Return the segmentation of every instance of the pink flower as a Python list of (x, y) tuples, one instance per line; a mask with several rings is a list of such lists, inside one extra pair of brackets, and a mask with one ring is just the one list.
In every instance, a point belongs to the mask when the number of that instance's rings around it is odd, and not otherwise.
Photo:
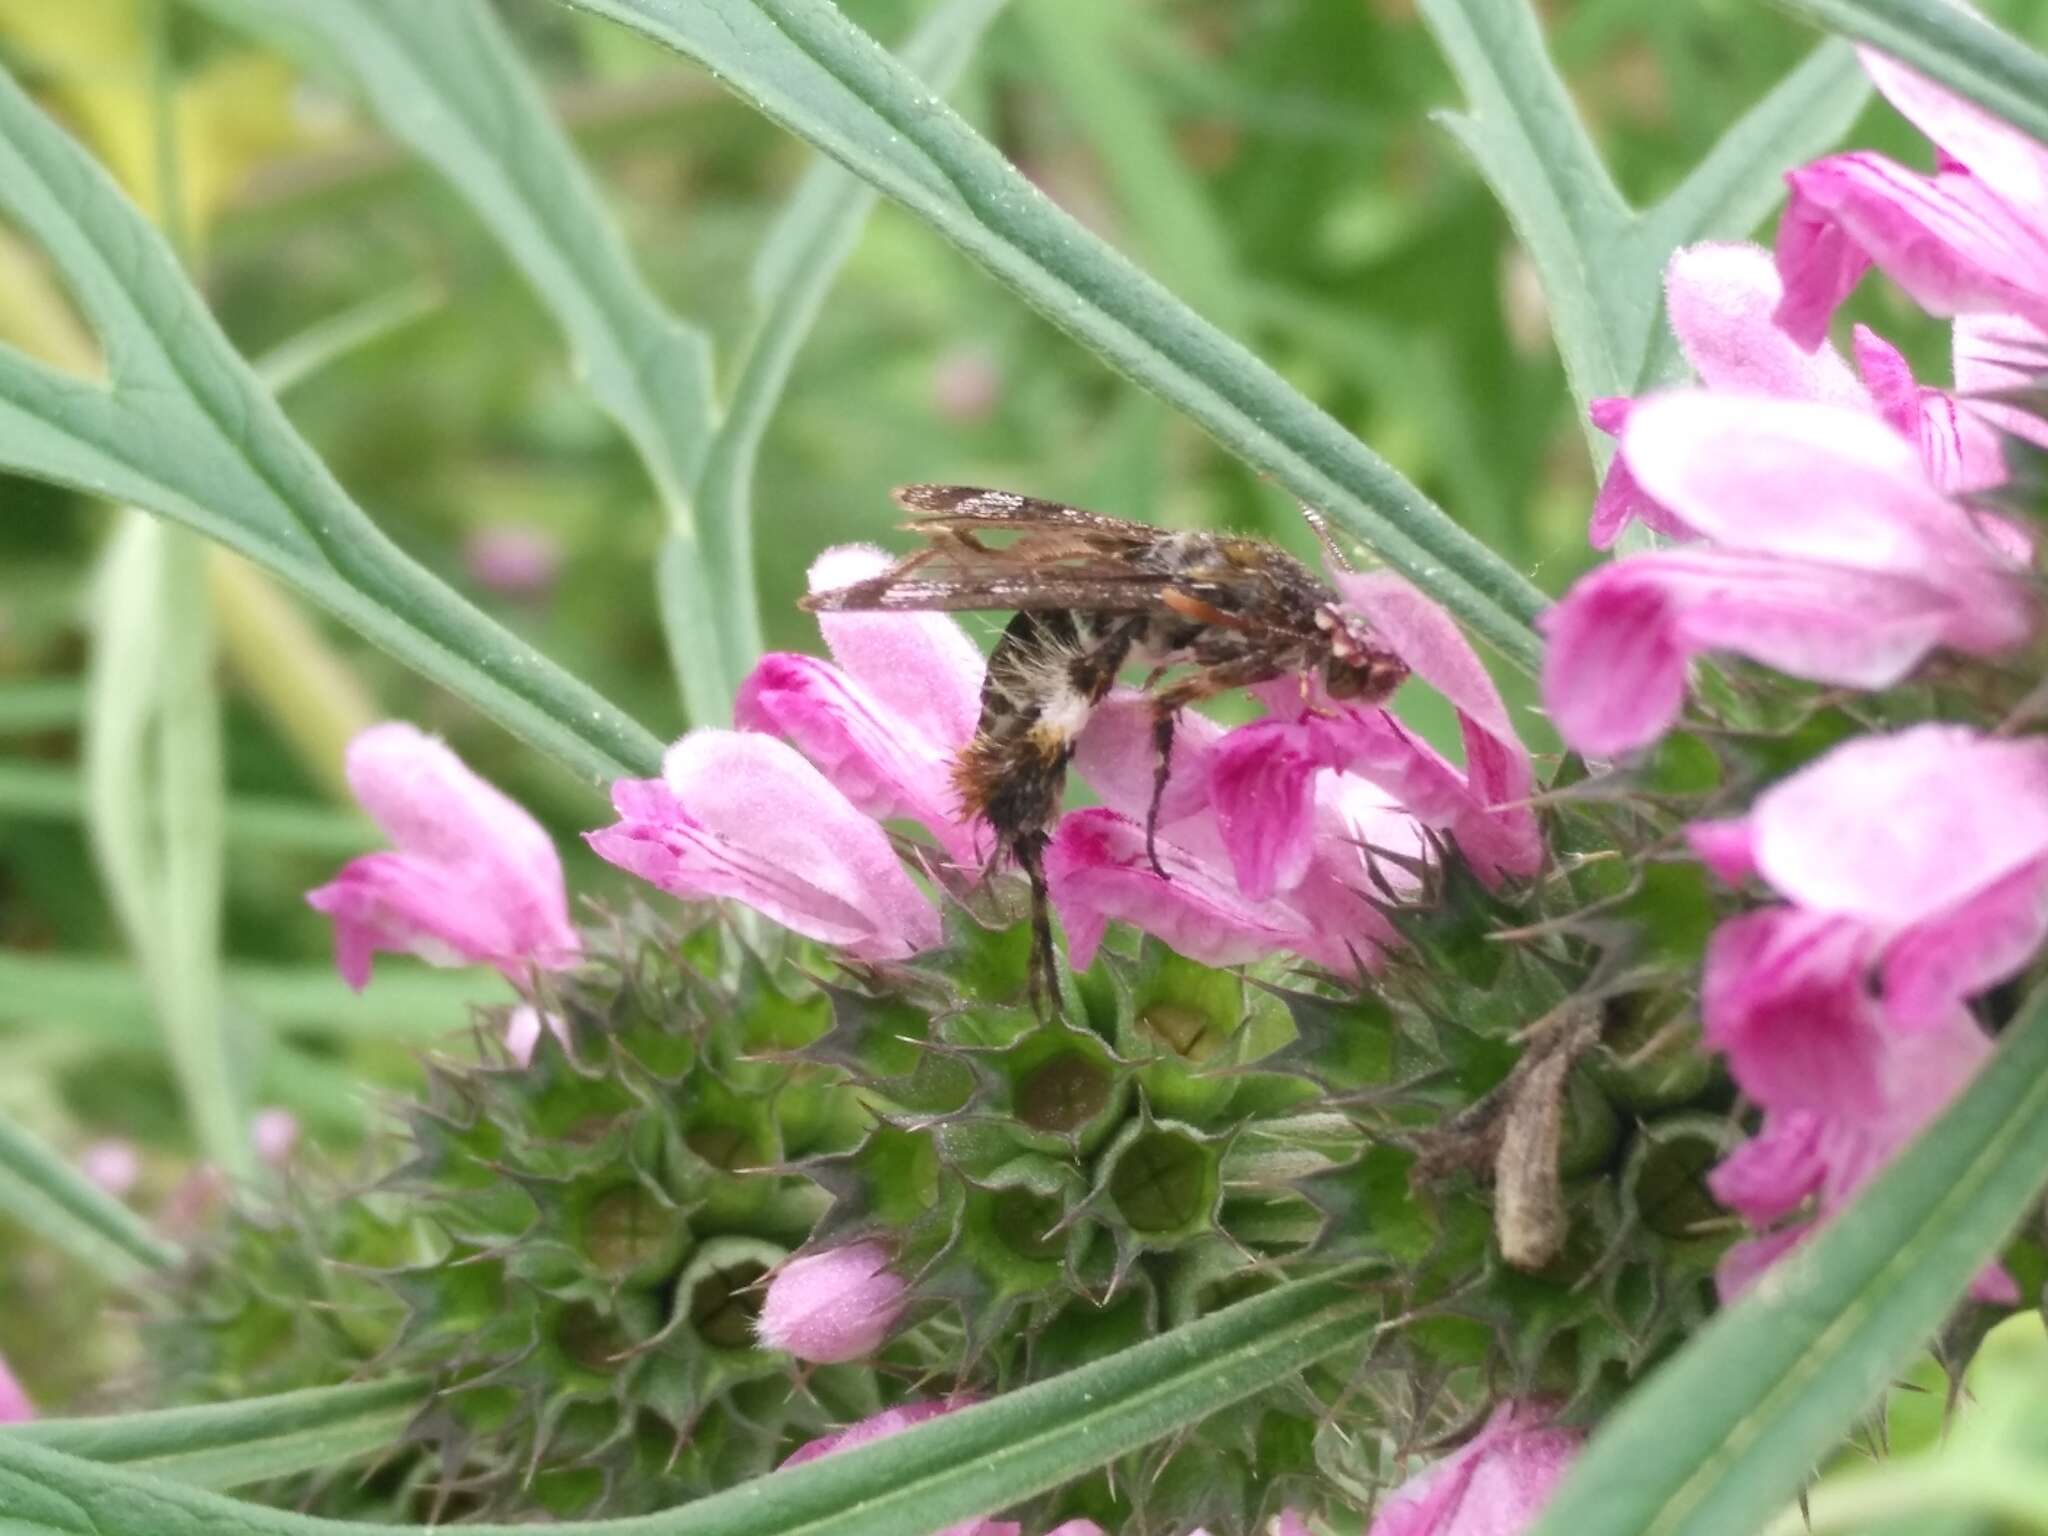
[(776, 1270), (768, 1285), (756, 1329), (762, 1345), (813, 1363), (838, 1363), (870, 1355), (883, 1343), (902, 1315), (908, 1300), (906, 1283), (890, 1267), (894, 1255), (884, 1242), (864, 1241), (793, 1258)]
[(1291, 889), (1308, 872), (1323, 816), (1314, 794), (1319, 768), (1375, 784), (1416, 822), (1449, 835), (1485, 883), (1535, 874), (1544, 851), (1536, 818), (1525, 803), (1534, 783), (1530, 759), (1484, 666), (1449, 616), (1394, 572), (1335, 574), (1342, 597), (1419, 678), (1442, 694), (1456, 709), (1467, 763), (1462, 773), (1417, 737), (1389, 709), (1332, 707), (1327, 700), (1303, 701), (1298, 683), (1284, 680), (1256, 690), (1278, 717), (1230, 732), (1216, 752), (1209, 780), (1210, 800), (1239, 879), (1248, 895)]
[(510, 524), (496, 524), (471, 531), (463, 541), (463, 558), (471, 578), (483, 589), (505, 596), (526, 599), (543, 597), (552, 590), (560, 575), (562, 552), (559, 538), (544, 530)]
[(355, 858), (331, 882), (308, 893), (308, 903), (335, 920), (337, 967), (350, 986), (360, 990), (369, 980), (372, 955), (379, 950), (410, 952), (438, 966), (488, 962), (517, 983), (531, 966), (557, 970), (577, 963), (581, 943), (570, 922), (561, 863), (551, 839), (525, 810), (469, 770), (447, 746), (402, 722), (385, 722), (359, 733), (348, 749), (345, 769), (357, 799), (396, 845), (396, 850)]
[[(1996, 740), (1951, 725), (1923, 725), (1889, 736), (1852, 740), (1760, 795), (1746, 818), (1694, 826), (1690, 833), (1712, 869), (1732, 881), (1762, 880), (1790, 902), (1724, 922), (1709, 945), (1702, 992), (1705, 1039), (1727, 1054), (1736, 1081), (1766, 1112), (1764, 1131), (1716, 1173), (1716, 1195), (1759, 1226), (1778, 1224), (1811, 1198), (1821, 1218), (1834, 1211), (1955, 1095), (1991, 1049), (1967, 1008), (1969, 998), (2022, 970), (2048, 936), (2048, 739)], [(1723, 1289), (1736, 1289), (1797, 1239), (1798, 1227), (1779, 1229), (1729, 1254)], [(1987, 1270), (1979, 1294), (2005, 1295), (2011, 1281)]]
[[(956, 753), (975, 733), (983, 671), (982, 656), (956, 623), (938, 613), (828, 613), (819, 615), (821, 629), (838, 665), (800, 654), (774, 653), (763, 658), (743, 684), (735, 703), (736, 724), (788, 740), (858, 808), (875, 819), (904, 818), (920, 822), (937, 837), (952, 859), (978, 867), (977, 832), (962, 818), (951, 775)], [(845, 545), (822, 554), (810, 570), (813, 591), (848, 585), (889, 566), (882, 551)]]
[(4, 1359), (0, 1359), (0, 1424), (28, 1422), (36, 1417), (35, 1408), (25, 1391), (12, 1373)]
[[(971, 1405), (973, 1398), (958, 1397), (947, 1400), (916, 1402), (885, 1410), (844, 1429), (810, 1442), (792, 1454), (781, 1465), (791, 1468), (839, 1451), (853, 1449), (896, 1434), (937, 1417)], [(1021, 1536), (1021, 1523), (978, 1518), (947, 1527), (935, 1536)]]
[[(1917, 384), (1902, 353), (1864, 326), (1855, 328), (1854, 351), (1861, 382), (1830, 345), (1809, 351), (1794, 341), (1773, 318), (1784, 293), (1770, 254), (1757, 245), (1709, 243), (1675, 251), (1665, 271), (1666, 307), (1673, 335), (1703, 386), (1714, 391), (1829, 404), (1877, 416), (1913, 444), (1932, 484), (1953, 494), (1978, 490), (2002, 481), (2005, 473), (1996, 431), (1980, 411), (1965, 409), (1947, 392)], [(1639, 518), (1667, 538), (1690, 541), (1700, 531), (1642, 488), (1625, 455), (1616, 456), (1596, 501), (1588, 536), (1595, 548), (1608, 548), (1629, 520)], [(1634, 400), (1595, 400), (1590, 411), (1597, 427), (1622, 438)], [(1957, 386), (1967, 390), (1966, 334), (1957, 328)]]
[(1546, 706), (1565, 741), (1590, 756), (1608, 756), (1644, 745), (1669, 726), (1683, 701), (1689, 659), (1707, 651), (1732, 651), (1796, 676), (1850, 687), (1881, 688), (1900, 681), (1936, 646), (1992, 655), (2022, 644), (2034, 631), (2035, 605), (2006, 541), (1985, 531), (1971, 511), (1933, 487), (1913, 445), (1879, 419), (1841, 406), (1690, 390), (1639, 401), (1630, 412), (1622, 453), (1643, 489), (1712, 544), (1626, 559), (1586, 577), (1540, 621), (1550, 640), (1543, 681)]
[(1000, 403), (1003, 378), (995, 358), (984, 347), (959, 347), (938, 358), (931, 376), (931, 396), (934, 412), (947, 424), (959, 426), (974, 425), (987, 419)]
[(1792, 194), (1778, 233), (1777, 258), (1786, 291), (1776, 318), (1803, 346), (1817, 346), (1835, 309), (1874, 263), (1929, 313), (1945, 316), (1986, 312), (2018, 316), (2038, 326), (2048, 326), (2048, 149), (1880, 52), (1860, 49), (1863, 66), (1881, 92), (1940, 149), (1939, 167), (1931, 177), (1913, 172), (1878, 154), (1859, 152), (1828, 157), (1787, 174)]
[[(1085, 969), (1111, 920), (1128, 921), (1203, 964), (1224, 965), (1289, 952), (1344, 974), (1374, 963), (1396, 935), (1373, 901), (1387, 894), (1372, 881), (1374, 847), (1418, 858), (1423, 849), (1415, 821), (1366, 781), (1331, 773), (1316, 775), (1300, 867), (1289, 857), (1289, 888), (1247, 892), (1224, 836), (1213, 791), (1218, 750), (1234, 736), (1203, 716), (1187, 713), (1177, 728), (1171, 772), (1161, 810), (1158, 853), (1168, 877), (1159, 876), (1146, 856), (1143, 821), (1153, 788), (1150, 706), (1141, 694), (1120, 691), (1099, 708), (1077, 743), (1075, 766), (1106, 804), (1063, 817), (1047, 854), (1047, 880), (1067, 933), (1071, 963)], [(1408, 880), (1396, 867), (1383, 874), (1391, 884)]]
[(1552, 1424), (1549, 1406), (1536, 1401), (1506, 1401), (1497, 1406), (1476, 1438), (1405, 1483), (1380, 1505), (1368, 1536), (1514, 1536), (1530, 1527), (1584, 1443), (1581, 1432)]
[(135, 1145), (124, 1139), (110, 1138), (97, 1141), (87, 1146), (80, 1154), (78, 1160), (79, 1169), (87, 1179), (109, 1194), (121, 1198), (132, 1191), (140, 1177), (141, 1161)]
[(701, 729), (684, 736), (666, 755), (662, 780), (618, 780), (611, 792), (620, 823), (585, 835), (598, 855), (672, 894), (691, 899), (730, 898), (755, 908), (784, 926), (867, 960), (901, 959), (938, 943), (941, 934), (937, 912), (902, 867), (886, 833), (797, 752), (780, 740), (754, 733)]
[[(1826, 968), (1874, 970), (1882, 994), (1865, 1005), (1889, 1029), (1907, 1031), (1941, 1026), (1972, 996), (2018, 972), (2048, 935), (2048, 738), (1992, 739), (1948, 724), (1923, 726), (1848, 742), (1759, 795), (1747, 818), (1709, 825), (1722, 871), (1752, 870), (1795, 907), (1801, 923), (1792, 939), (1773, 934), (1767, 943), (1741, 941), (1746, 949), (1840, 950)], [(1722, 1010), (1726, 1030), (1740, 1029), (1744, 1010), (1732, 1003)], [(1761, 967), (1746, 960), (1731, 969), (1743, 977)], [(1714, 991), (1715, 968), (1709, 957), (1709, 995)]]
[(302, 1130), (296, 1116), (286, 1109), (273, 1106), (259, 1111), (252, 1119), (250, 1133), (251, 1144), (260, 1162), (275, 1168), (281, 1168), (289, 1162), (298, 1145)]

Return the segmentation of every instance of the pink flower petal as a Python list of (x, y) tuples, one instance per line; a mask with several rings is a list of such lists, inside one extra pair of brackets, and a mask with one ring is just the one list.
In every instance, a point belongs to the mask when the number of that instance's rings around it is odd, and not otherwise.
[[(1920, 577), (1976, 599), (1996, 600), (2009, 572), (1963, 509), (1930, 485), (1914, 445), (1874, 416), (1827, 405), (1697, 391), (1674, 391), (1640, 402), (1631, 414), (1623, 449), (1642, 484), (1721, 547)], [(1995, 632), (2009, 634), (2027, 609), (2017, 596), (2006, 596)]]
[(1716, 390), (1829, 403), (1865, 412), (1871, 408), (1870, 396), (1833, 348), (1809, 349), (1795, 342), (1773, 318), (1784, 292), (1771, 253), (1756, 245), (1707, 243), (1675, 251), (1666, 268), (1665, 293), (1670, 325), (1686, 358), (1706, 387)]
[(680, 897), (737, 899), (798, 932), (871, 960), (904, 957), (939, 942), (940, 924), (932, 905), (906, 874), (882, 828), (863, 815), (805, 759), (778, 739), (757, 734), (704, 729), (692, 732), (670, 748), (662, 781), (619, 781), (613, 792), (621, 823), (585, 835), (599, 855)]
[(1977, 176), (1957, 168), (1922, 177), (1878, 154), (1852, 153), (1825, 158), (1787, 174), (1793, 195), (1780, 229), (1778, 257), (1788, 296), (1778, 318), (1802, 344), (1817, 345), (1832, 312), (1868, 263), (1876, 265), (1926, 311), (1943, 317), (1980, 310), (2014, 314), (2048, 325), (2048, 248), (2039, 229)]
[(1916, 924), (1888, 948), (1883, 963), (1883, 989), (1886, 1018), (1898, 1030), (1925, 1030), (1954, 1015), (1964, 1000), (2022, 971), (2048, 937), (2048, 858), (2043, 858), (2014, 872), (1939, 918)]
[[(887, 1438), (929, 1420), (971, 1405), (974, 1399), (963, 1396), (946, 1400), (911, 1403), (882, 1411), (847, 1428), (808, 1443), (784, 1460), (782, 1467), (795, 1467), (837, 1452), (854, 1449)], [(949, 1526), (934, 1536), (1022, 1536), (1020, 1523), (993, 1520), (983, 1517)]]
[[(1377, 635), (1406, 662), (1413, 674), (1442, 694), (1457, 711), (1466, 757), (1464, 784), (1478, 811), (1458, 814), (1451, 829), (1483, 878), (1532, 875), (1541, 865), (1544, 850), (1535, 816), (1525, 804), (1534, 784), (1530, 760), (1494, 681), (1457, 624), (1445, 611), (1392, 571), (1334, 573), (1333, 578), (1345, 600), (1368, 619)], [(1429, 820), (1429, 812), (1394, 785), (1388, 785), (1415, 814)]]
[(1727, 1054), (1732, 1075), (1747, 1094), (1768, 1108), (1833, 1113), (1876, 1113), (1886, 1098), (1878, 1064), (1884, 1050), (1882, 1012), (1863, 984), (1877, 946), (1868, 930), (1853, 921), (1822, 917), (1778, 907), (1724, 921), (1709, 942), (1703, 973), (1702, 1014), (1706, 1043)]
[(410, 951), (436, 964), (490, 963), (516, 982), (531, 965), (557, 969), (577, 962), (581, 943), (568, 917), (564, 877), (554, 845), (540, 825), (514, 802), (470, 771), (448, 747), (407, 724), (389, 721), (360, 732), (347, 750), (346, 771), (357, 799), (398, 846), (396, 852), (369, 855), (347, 864), (334, 881), (307, 894), (307, 903), (335, 919), (337, 966), (353, 988), (366, 984), (374, 951)]
[(1857, 51), (1865, 71), (1890, 103), (1953, 161), (1966, 168), (2017, 211), (2040, 226), (2048, 226), (2048, 149), (1997, 117), (1875, 49), (1863, 47)]
[(1822, 1119), (1811, 1111), (1797, 1111), (1769, 1116), (1762, 1131), (1725, 1158), (1708, 1176), (1708, 1186), (1715, 1199), (1757, 1226), (1767, 1225), (1789, 1215), (1820, 1190), (1827, 1174), (1822, 1154)]
[(1687, 549), (1638, 556), (1594, 571), (1537, 621), (1550, 640), (1543, 677), (1544, 703), (1558, 731), (1573, 748), (1595, 758), (1611, 757), (1654, 741), (1675, 719), (1684, 699), (1687, 665), (1692, 657), (1719, 650), (1740, 654), (1795, 676), (1852, 687), (1879, 689), (1901, 681), (1942, 639), (1978, 618), (1954, 597), (1911, 577), (1711, 549)]
[(1124, 921), (1158, 937), (1178, 953), (1210, 966), (1241, 964), (1273, 954), (1294, 952), (1337, 971), (1354, 970), (1353, 953), (1340, 934), (1316, 932), (1301, 914), (1282, 901), (1254, 902), (1238, 891), (1228, 872), (1161, 838), (1157, 850), (1168, 877), (1162, 880), (1146, 858), (1143, 824), (1102, 807), (1068, 813), (1061, 821), (1045, 857), (1051, 895), (1067, 934), (1070, 961), (1077, 970), (1088, 967), (1110, 920)]
[[(2039, 448), (2048, 449), (2048, 421), (2031, 411), (1996, 401), (1998, 395), (2036, 391), (2048, 371), (2048, 332), (2013, 315), (1973, 314), (1957, 317), (1952, 334), (1954, 382), (1969, 415), (1994, 432), (2010, 433)], [(2004, 477), (2004, 455), (1994, 440), (2000, 475), (1984, 484), (2000, 484)]]
[(35, 1406), (9, 1368), (4, 1358), (0, 1358), (0, 1424), (22, 1423), (36, 1419)]
[(1266, 719), (1226, 733), (1212, 755), (1209, 785), (1218, 828), (1242, 894), (1254, 903), (1301, 884), (1314, 852), (1315, 810), (1314, 780), (1323, 764), (1314, 748), (1314, 734), (1293, 722)]
[[(1156, 762), (1151, 730), (1151, 706), (1146, 695), (1134, 689), (1119, 689), (1097, 707), (1078, 738), (1072, 767), (1107, 806), (1142, 822), (1149, 808)], [(1176, 724), (1168, 781), (1162, 801), (1159, 826), (1164, 829), (1206, 812), (1209, 807), (1209, 781), (1215, 748), (1225, 735), (1223, 726), (1193, 710), (1183, 711)]]
[(733, 708), (737, 726), (778, 736), (794, 745), (862, 812), (877, 819), (904, 818), (918, 821), (934, 834), (955, 861), (972, 867), (980, 864), (973, 827), (960, 818), (960, 804), (951, 776), (956, 745), (936, 742), (919, 734), (851, 678), (829, 663), (800, 654), (772, 653), (762, 658), (741, 686)]
[(1702, 863), (1720, 879), (1731, 886), (1741, 886), (1756, 875), (1756, 867), (1753, 832), (1749, 819), (1745, 817), (1714, 821), (1701, 821), (1688, 824), (1684, 831), (1689, 845)]
[(1830, 319), (1871, 266), (1870, 258), (1833, 217), (1828, 201), (1811, 196), (1797, 171), (1786, 174), (1790, 195), (1778, 229), (1775, 254), (1784, 292), (1773, 318), (1800, 345), (1813, 350), (1825, 343)]
[[(818, 614), (819, 626), (835, 661), (868, 694), (925, 740), (939, 747), (957, 749), (971, 738), (978, 722), (984, 663), (981, 653), (955, 621), (943, 613), (844, 612)], [(825, 550), (810, 567), (809, 586), (813, 593), (848, 585), (890, 568), (895, 558), (870, 546), (846, 545)]]
[(1845, 914), (1894, 929), (1932, 917), (2048, 855), (2048, 740), (1990, 740), (1959, 726), (1924, 725), (1886, 736), (1861, 737), (1838, 747), (1758, 797), (1750, 817), (1758, 867), (1766, 880), (1789, 900), (1815, 911)]
[(1499, 1405), (1475, 1439), (1402, 1485), (1381, 1503), (1368, 1536), (1517, 1536), (1531, 1526), (1584, 1444), (1579, 1431), (1549, 1425), (1550, 1409), (1542, 1403), (1509, 1401)]

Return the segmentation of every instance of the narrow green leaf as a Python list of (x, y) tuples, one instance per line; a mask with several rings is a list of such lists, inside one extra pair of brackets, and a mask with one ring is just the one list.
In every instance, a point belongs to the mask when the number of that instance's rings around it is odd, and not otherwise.
[(1207, 323), (1054, 205), (899, 63), (823, 0), (562, 0), (623, 22), (695, 59), (764, 114), (805, 138), (917, 215), (1122, 373), (1183, 411), (1225, 446), (1379, 552), (1517, 664), (1533, 669), (1541, 651), (1529, 624), (1546, 602), (1541, 592), (1239, 343)]
[(161, 238), (125, 199), (100, 167), (33, 105), (12, 77), (0, 72), (0, 210), (47, 251), (100, 336), (110, 382), (105, 388), (0, 348), (0, 466), (146, 509), (233, 547), (291, 583), (376, 642), (593, 782), (656, 769), (661, 746), (648, 732), (473, 608), (404, 554), (350, 501), (223, 336)]
[(2048, 992), (2037, 992), (1972, 1084), (1853, 1205), (1690, 1341), (1681, 1354), (1634, 1391), (1593, 1440), (1532, 1536), (1712, 1536), (1758, 1529), (1781, 1506), (1939, 1325), (2048, 1183)]
[(228, 1403), (94, 1418), (43, 1420), (0, 1429), (0, 1436), (102, 1463), (127, 1465), (146, 1473), (198, 1487), (224, 1489), (356, 1460), (392, 1446), (427, 1398), (426, 1383), (411, 1378), (313, 1389)]
[(129, 512), (117, 526), (95, 585), (88, 710), (84, 740), (87, 820), (110, 900), (149, 991), (196, 1140), (207, 1159), (233, 1175), (247, 1174), (251, 1161), (244, 1113), (227, 1043), (219, 980), (223, 775), (220, 754), (220, 721), (203, 545), (189, 534)]
[(207, 547), (190, 532), (159, 528), (165, 539), (161, 693), (157, 705), (155, 771), (145, 788), (154, 794), (162, 853), (152, 930), (139, 950), (158, 1005), (175, 1077), (185, 1098), (197, 1142), (213, 1165), (238, 1178), (254, 1170), (247, 1114), (228, 1031), (221, 984), (225, 774), (211, 597), (206, 575)]
[(204, 0), (224, 18), (294, 42), (343, 69), (388, 132), (435, 168), (486, 224), (562, 329), (586, 387), (632, 443), (653, 482), (664, 516), (664, 537), (687, 555), (662, 567), (662, 615), (691, 721), (714, 725), (728, 719), (733, 691), (760, 648), (742, 592), (711, 577), (731, 568), (734, 531), (699, 513), (692, 494), (715, 419), (710, 342), (661, 303), (640, 274), (604, 200), (490, 7), (475, 0), (281, 0)]
[(1243, 334), (1245, 319), (1229, 241), (1207, 202), (1201, 183), (1174, 142), (1168, 120), (1132, 62), (1135, 33), (1145, 26), (1145, 13), (1092, 0), (1039, 0), (1017, 8), (1014, 25), (1028, 40), (1038, 63), (1037, 75), (1052, 92), (1100, 164), (1141, 262), (1192, 307), (1232, 334)]
[(1778, 0), (1786, 8), (1822, 26), (1878, 48), (1930, 76), (2044, 144), (2048, 144), (2048, 57), (1952, 0)]
[(0, 1117), (0, 1210), (20, 1225), (69, 1253), (115, 1283), (128, 1284), (177, 1260), (177, 1248), (157, 1237), (137, 1215), (88, 1180), (60, 1156), (4, 1117)]
[[(878, 198), (872, 189), (822, 156), (800, 178), (757, 252), (750, 276), (754, 328), (741, 346), (727, 410), (710, 444), (697, 487), (697, 503), (706, 522), (730, 530), (722, 581), (734, 601), (747, 603), (749, 632), (758, 632), (758, 586), (753, 564), (753, 477), (760, 446), (797, 354)], [(943, 0), (902, 48), (904, 65), (942, 93), (957, 80), (984, 29), (1006, 0)], [(663, 551), (663, 581), (682, 579), (668, 567), (692, 558), (689, 549), (672, 544)]]
[(1678, 371), (1675, 347), (1660, 323), (1663, 271), (1673, 249), (1695, 240), (1746, 237), (1782, 198), (1782, 172), (1824, 150), (1846, 131), (1869, 90), (1848, 48), (1824, 43), (1733, 125), (1678, 187), (1653, 208), (1637, 213), (1624, 202), (1576, 115), (1569, 93), (1545, 53), (1541, 29), (1527, 0), (1421, 0), (1421, 12), (1466, 92), (1468, 111), (1445, 118), (1503, 205), (1539, 276), (1584, 434), (1596, 463), (1604, 464), (1612, 447), (1586, 419), (1586, 405), (1598, 396), (1630, 393)]
[[(226, 802), (223, 832), (229, 845), (346, 857), (377, 847), (381, 835), (366, 817), (307, 800), (274, 796), (237, 796)], [(78, 820), (84, 815), (85, 791), (78, 772), (58, 765), (30, 762), (0, 762), (0, 818), (66, 821)]]
[[(553, 1527), (564, 1536), (918, 1536), (1031, 1496), (1264, 1389), (1328, 1353), (1361, 1346), (1376, 1324), (1381, 1305), (1362, 1266), (1287, 1285), (1109, 1358), (866, 1446), (776, 1473), (656, 1516)], [(0, 1434), (0, 1506), (25, 1532), (91, 1532), (98, 1536), (178, 1536), (227, 1528), (251, 1536), (342, 1536), (370, 1529), (249, 1506), (118, 1467), (107, 1467)], [(478, 1536), (515, 1536), (526, 1527), (478, 1527)]]
[[(267, 1020), (275, 1030), (432, 1042), (466, 1026), (473, 1006), (507, 999), (503, 988), (476, 971), (439, 971), (401, 961), (381, 964), (375, 988), (359, 994), (345, 987), (330, 965), (294, 966), (229, 965), (223, 980), (228, 999)], [(63, 1025), (68, 1030), (130, 1045), (146, 1039), (151, 1017), (146, 987), (133, 968), (117, 960), (0, 951), (0, 1020)]]
[(1500, 201), (1542, 281), (1570, 388), (1577, 402), (1623, 391), (1636, 377), (1657, 311), (1658, 292), (1654, 282), (1644, 283), (1632, 250), (1632, 216), (1575, 113), (1568, 92), (1549, 59), (1539, 24), (1525, 0), (1421, 0), (1419, 9), (1467, 95), (1468, 112), (1443, 116)]

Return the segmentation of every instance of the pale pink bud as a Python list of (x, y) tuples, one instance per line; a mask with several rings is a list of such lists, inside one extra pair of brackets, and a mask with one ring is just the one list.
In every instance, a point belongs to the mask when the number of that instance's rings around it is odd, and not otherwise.
[(559, 577), (562, 560), (560, 541), (551, 533), (535, 528), (500, 523), (472, 531), (463, 542), (463, 558), (468, 572), (479, 587), (504, 596), (528, 599), (543, 597), (551, 591)]
[(889, 1267), (893, 1254), (883, 1242), (864, 1241), (792, 1259), (775, 1272), (768, 1285), (757, 1329), (762, 1344), (814, 1363), (836, 1363), (869, 1356), (881, 1345), (902, 1315), (907, 1303), (907, 1284)]
[(120, 1138), (109, 1138), (92, 1143), (81, 1152), (78, 1161), (80, 1170), (88, 1180), (109, 1194), (120, 1198), (132, 1191), (140, 1176), (140, 1157), (133, 1143)]
[(251, 1126), (251, 1145), (259, 1160), (272, 1167), (282, 1167), (290, 1160), (298, 1144), (301, 1130), (297, 1117), (288, 1110), (278, 1107), (262, 1109), (254, 1116)]

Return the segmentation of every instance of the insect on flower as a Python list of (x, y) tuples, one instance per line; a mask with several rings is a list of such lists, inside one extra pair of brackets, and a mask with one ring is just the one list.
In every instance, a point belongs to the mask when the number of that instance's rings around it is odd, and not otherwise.
[[(998, 839), (998, 853), (1013, 860), (1030, 880), (1034, 945), (1031, 985), (1034, 998), (1059, 997), (1042, 863), (1075, 741), (1125, 669), (1146, 668), (1157, 762), (1147, 823), (1147, 852), (1162, 879), (1154, 838), (1180, 709), (1232, 689), (1299, 674), (1305, 696), (1318, 673), (1330, 698), (1369, 704), (1385, 701), (1408, 674), (1402, 661), (1339, 603), (1338, 594), (1305, 565), (1266, 540), (1204, 532), (1172, 532), (1006, 491), (947, 485), (911, 485), (893, 493), (927, 543), (878, 576), (802, 599), (807, 611), (890, 610), (1015, 611), (989, 658), (977, 731), (953, 767), (964, 814), (985, 817)], [(1312, 512), (1309, 519), (1328, 548), (1328, 533)]]

